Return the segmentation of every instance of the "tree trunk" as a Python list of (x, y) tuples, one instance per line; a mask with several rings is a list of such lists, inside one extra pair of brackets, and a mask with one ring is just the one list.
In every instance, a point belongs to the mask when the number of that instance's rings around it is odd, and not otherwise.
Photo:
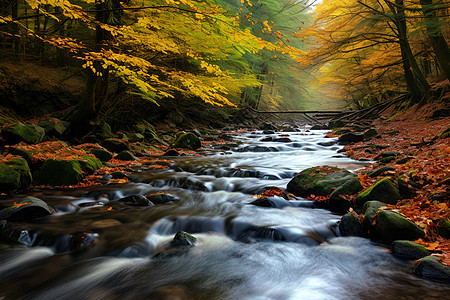
[(425, 24), (427, 29), (426, 32), (437, 58), (442, 71), (446, 78), (450, 80), (450, 52), (448, 44), (443, 35), (438, 17), (437, 17), (435, 5), (432, 0), (420, 0), (420, 2), (425, 19)]

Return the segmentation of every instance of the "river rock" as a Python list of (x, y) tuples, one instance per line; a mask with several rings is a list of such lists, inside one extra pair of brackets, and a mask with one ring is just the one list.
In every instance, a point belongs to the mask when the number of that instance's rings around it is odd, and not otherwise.
[(274, 134), (276, 133), (272, 130), (263, 130), (263, 132), (261, 133), (266, 134), (270, 134), (268, 135), (273, 134)]
[(269, 130), (276, 131), (279, 129), (276, 126), (270, 123), (266, 122), (263, 123), (259, 125), (259, 129), (264, 130)]
[(411, 221), (400, 215), (396, 213), (389, 211), (381, 210), (376, 216), (378, 232), (374, 232), (374, 237), (379, 238), (384, 242), (390, 243), (396, 240), (415, 240), (420, 238), (424, 238), (425, 234), (424, 231)]
[(81, 159), (79, 159), (77, 160), (80, 165), (81, 169), (88, 174), (92, 174), (97, 170), (103, 167), (103, 165), (101, 161), (98, 158), (90, 156), (84, 155), (86, 156), (82, 156)]
[(287, 200), (281, 197), (275, 196), (271, 197), (262, 197), (255, 200), (249, 203), (249, 204), (262, 207), (278, 208), (282, 208), (288, 206), (292, 206), (290, 202)]
[(378, 135), (378, 132), (374, 129), (373, 128), (366, 130), (363, 134), (364, 138), (367, 139), (371, 138)]
[(436, 225), (438, 229), (439, 235), (445, 238), (450, 239), (450, 221), (445, 219), (440, 219), (436, 221)]
[(374, 200), (382, 202), (389, 204), (396, 204), (399, 199), (400, 201), (401, 196), (398, 190), (392, 183), (388, 178), (383, 178), (368, 189), (358, 194), (357, 199), (357, 203), (361, 208), (365, 202)]
[(175, 235), (173, 239), (170, 243), (170, 246), (195, 246), (199, 243), (198, 242), (196, 237), (186, 232), (182, 231), (178, 231)]
[(394, 255), (407, 260), (416, 260), (422, 258), (431, 254), (431, 252), (427, 250), (424, 246), (407, 240), (397, 240), (397, 241), (392, 242), (391, 249)]
[(45, 130), (42, 127), (29, 123), (24, 124), (19, 122), (20, 123), (9, 124), (5, 124), (2, 129), (2, 135), (4, 139), (7, 144), (15, 144), (21, 141), (30, 144), (37, 144), (41, 142), (45, 134)]
[(94, 149), (96, 148), (90, 150), (91, 155), (92, 154), (101, 161), (108, 161), (113, 158), (113, 157), (112, 153), (106, 150), (100, 149)]
[(14, 205), (6, 208), (0, 211), (0, 219), (10, 221), (29, 220), (49, 215), (55, 212), (53, 208), (50, 207), (42, 200), (34, 197), (28, 196), (19, 201), (14, 202)]
[(289, 138), (285, 137), (283, 137), (279, 138), (273, 139), (274, 142), (287, 143), (288, 143), (293, 141)]
[(358, 218), (353, 214), (355, 213), (347, 213), (342, 217), (340, 222), (339, 225), (339, 229), (342, 235), (345, 236), (358, 236), (362, 237), (365, 236), (365, 231), (363, 226)]
[(396, 169), (394, 167), (388, 166), (383, 166), (374, 170), (372, 170), (368, 172), (367, 173), (368, 176), (374, 178), (372, 177), (376, 177), (384, 173), (385, 172), (391, 171), (395, 171)]
[(175, 148), (184, 148), (188, 149), (195, 150), (201, 147), (201, 143), (199, 138), (193, 133), (192, 132), (188, 132), (183, 134), (182, 134), (174, 141), (173, 146)]
[(438, 261), (438, 257), (433, 256), (429, 255), (421, 259), (414, 269), (414, 274), (423, 277), (440, 281), (450, 283), (450, 267), (442, 264)]
[(389, 157), (393, 156), (395, 157), (401, 155), (401, 153), (397, 151), (386, 151), (388, 152), (383, 152), (378, 155), (377, 158), (378, 159), (386, 158)]
[(53, 159), (49, 159), (45, 161), (43, 166), (39, 174), (39, 184), (59, 186), (60, 185), (71, 185), (76, 184), (83, 178), (82, 169), (78, 160), (69, 160)]
[(117, 154), (117, 157), (116, 155), (115, 159), (127, 161), (134, 161), (139, 160), (138, 158), (133, 155), (134, 154), (127, 150), (124, 150)]
[(378, 213), (380, 210), (378, 209), (386, 205), (385, 204), (385, 203), (378, 201), (367, 201), (364, 205), (362, 209), (362, 213), (364, 216), (364, 223), (365, 227), (371, 231), (374, 230), (375, 226), (375, 217)]
[(29, 166), (26, 160), (22, 158), (13, 158), (0, 164), (0, 191), (4, 192), (8, 192), (22, 189), (26, 188), (30, 185), (32, 181), (32, 177)]
[(339, 120), (337, 121), (330, 121), (328, 124), (328, 129), (332, 129), (341, 128), (345, 126), (345, 123), (343, 121)]
[(325, 196), (330, 194), (341, 185), (355, 177), (356, 175), (346, 170), (335, 167), (325, 166), (321, 166), (319, 167), (313, 167), (304, 170), (295, 176), (287, 185), (287, 191), (297, 196), (306, 197), (312, 194), (319, 196)]
[(166, 151), (162, 156), (179, 156), (179, 152), (174, 149), (170, 149)]
[(147, 199), (153, 203), (157, 205), (160, 204), (170, 204), (174, 202), (179, 200), (178, 198), (170, 194), (164, 193), (158, 193), (154, 194), (146, 195)]
[(38, 125), (44, 129), (47, 136), (60, 138), (67, 129), (70, 123), (62, 121), (56, 118), (51, 117), (47, 117), (39, 120)]
[(343, 135), (339, 138), (338, 143), (341, 145), (345, 145), (362, 141), (364, 140), (364, 135), (361, 133), (357, 133), (351, 132)]
[(329, 209), (336, 212), (345, 212), (349, 209), (352, 204), (353, 203), (344, 197), (355, 194), (363, 189), (362, 185), (358, 179), (352, 176), (347, 176), (348, 180), (339, 186), (331, 193), (329, 201)]
[(110, 139), (105, 139), (105, 140), (101, 142), (101, 145), (109, 151), (113, 152), (120, 153), (121, 151), (130, 150), (130, 146), (129, 143), (123, 140), (114, 138), (108, 138)]
[(132, 195), (127, 197), (126, 197), (119, 200), (121, 203), (132, 206), (146, 206), (153, 207), (154, 205), (153, 203), (144, 196), (142, 195)]
[(315, 124), (317, 125), (313, 125), (310, 129), (311, 130), (327, 130), (329, 129), (328, 125), (324, 124), (323, 125), (321, 124)]
[(241, 148), (235, 149), (236, 152), (279, 152), (279, 150), (277, 148), (273, 147), (262, 146), (256, 145), (257, 146), (252, 145), (254, 146), (248, 146)]

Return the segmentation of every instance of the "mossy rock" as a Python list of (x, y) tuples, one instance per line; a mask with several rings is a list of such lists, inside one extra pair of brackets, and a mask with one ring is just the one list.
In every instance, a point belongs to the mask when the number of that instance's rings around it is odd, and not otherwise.
[(363, 226), (355, 215), (351, 213), (347, 213), (342, 217), (340, 222), (339, 225), (339, 229), (342, 235), (345, 236), (358, 236), (362, 237), (365, 236), (365, 231)]
[(195, 150), (201, 147), (201, 144), (200, 139), (193, 133), (189, 132), (179, 136), (174, 142), (173, 144), (173, 148), (184, 148), (188, 149)]
[(127, 133), (128, 140), (131, 142), (137, 142), (144, 141), (145, 138), (143, 134), (139, 133)]
[(77, 160), (82, 170), (83, 171), (89, 174), (92, 174), (97, 170), (103, 167), (103, 165), (101, 161), (97, 158), (89, 156), (83, 156), (81, 157), (82, 159)]
[(385, 172), (391, 171), (395, 171), (396, 169), (394, 167), (388, 166), (385, 166), (378, 168), (374, 170), (367, 172), (367, 175), (370, 177), (376, 177), (384, 173)]
[(388, 151), (380, 153), (378, 157), (382, 158), (386, 158), (388, 157), (395, 156), (393, 157), (401, 155), (401, 153), (397, 151)]
[(440, 258), (433, 256), (427, 256), (422, 258), (419, 262), (415, 267), (413, 273), (421, 277), (432, 279), (444, 282), (446, 283), (450, 283), (450, 267), (442, 264), (437, 260)]
[(343, 135), (338, 139), (338, 143), (341, 145), (345, 145), (362, 141), (364, 140), (364, 135), (361, 133), (350, 132)]
[(343, 121), (339, 120), (337, 121), (331, 121), (328, 123), (328, 127), (330, 130), (333, 129), (340, 128), (345, 126), (345, 123)]
[(130, 150), (130, 146), (129, 143), (123, 140), (114, 138), (109, 138), (111, 139), (105, 139), (101, 144), (101, 146), (112, 152), (120, 153), (122, 151), (126, 150)]
[(28, 196), (19, 201), (14, 202), (14, 205), (6, 208), (0, 211), (0, 220), (16, 221), (25, 220), (29, 220), (49, 215), (55, 212), (55, 210), (47, 205), (43, 200), (34, 197)]
[(196, 237), (186, 232), (182, 231), (178, 231), (174, 237), (170, 244), (170, 246), (193, 246), (197, 245), (198, 242)]
[(0, 191), (8, 192), (22, 189), (26, 188), (30, 185), (32, 181), (32, 177), (29, 166), (26, 160), (22, 158), (15, 158), (0, 164)]
[(79, 160), (69, 160), (69, 161), (58, 159), (49, 159), (45, 161), (43, 166), (39, 174), (39, 183), (41, 184), (57, 186), (64, 185), (71, 185), (76, 184), (83, 178), (81, 166)]
[(123, 151), (121, 151), (115, 158), (115, 159), (127, 161), (139, 160), (138, 158), (134, 156), (132, 152), (125, 150)]
[(30, 144), (37, 144), (41, 142), (45, 134), (45, 130), (41, 127), (30, 123), (22, 124), (24, 123), (16, 123), (14, 124), (6, 124), (2, 129), (2, 135), (5, 140), (7, 144), (15, 144), (21, 141)]
[(357, 193), (363, 189), (362, 185), (358, 179), (352, 176), (347, 176), (348, 180), (343, 183), (343, 184), (339, 186), (331, 193), (329, 201), (329, 206), (330, 210), (337, 212), (346, 212), (350, 207), (352, 203), (348, 200), (343, 197), (345, 196), (352, 195)]
[(153, 203), (144, 196), (142, 195), (133, 195), (120, 199), (120, 202), (127, 205), (134, 206), (142, 206), (153, 207), (154, 205)]
[(388, 178), (383, 178), (368, 189), (358, 194), (357, 199), (357, 203), (361, 208), (365, 202), (374, 200), (382, 202), (389, 204), (396, 204), (399, 199), (400, 201), (401, 196), (398, 190), (392, 183)]
[(384, 242), (390, 243), (396, 240), (415, 240), (420, 238), (424, 238), (425, 234), (424, 231), (411, 221), (400, 215), (396, 213), (389, 211), (381, 210), (376, 216), (378, 231), (373, 237), (379, 238)]
[(325, 166), (320, 167), (314, 167), (306, 169), (295, 176), (287, 185), (287, 191), (296, 195), (297, 196), (306, 197), (312, 194), (319, 196), (326, 196), (332, 193), (337, 188), (356, 175), (346, 170), (335, 167)]
[(449, 138), (450, 136), (450, 127), (448, 128), (447, 128), (441, 133), (440, 138), (442, 139)]
[(388, 157), (382, 158), (381, 161), (382, 163), (386, 163), (385, 164), (395, 160), (397, 158), (394, 156), (390, 156)]
[(445, 219), (440, 219), (436, 221), (436, 225), (438, 229), (440, 235), (445, 238), (450, 239), (450, 221)]
[(20, 156), (27, 161), (28, 164), (31, 168), (32, 164), (32, 159), (31, 161), (32, 155), (36, 152), (32, 151), (29, 151), (17, 148), (11, 147), (10, 146), (9, 151), (10, 153), (14, 155)]
[(378, 132), (374, 129), (373, 128), (366, 130), (363, 134), (364, 138), (369, 139), (367, 138), (371, 138), (378, 135)]
[(101, 161), (109, 161), (113, 157), (112, 153), (106, 150), (100, 149), (91, 149), (90, 152), (92, 154)]
[(422, 258), (431, 254), (431, 252), (427, 250), (424, 246), (411, 241), (405, 240), (397, 240), (392, 243), (391, 248), (393, 254), (403, 259), (410, 260), (416, 260)]
[(362, 209), (362, 213), (364, 216), (364, 224), (365, 228), (372, 231), (374, 228), (375, 217), (378, 213), (380, 211), (379, 208), (385, 206), (385, 203), (378, 201), (369, 201), (364, 204), (364, 205)]
[(44, 118), (39, 120), (38, 125), (44, 129), (47, 136), (60, 137), (62, 136), (69, 126), (69, 123), (67, 122), (62, 121), (56, 118), (48, 117), (49, 118)]

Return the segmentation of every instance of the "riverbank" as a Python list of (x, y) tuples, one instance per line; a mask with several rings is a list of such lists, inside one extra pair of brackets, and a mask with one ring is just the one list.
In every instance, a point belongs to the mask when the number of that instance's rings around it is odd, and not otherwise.
[[(402, 197), (395, 205), (387, 204), (386, 209), (400, 214), (408, 218), (425, 231), (425, 237), (414, 242), (424, 245), (427, 250), (432, 251), (435, 256), (439, 257), (440, 263), (450, 266), (450, 236), (448, 230), (450, 193), (449, 189), (450, 177), (450, 140), (449, 136), (450, 118), (447, 113), (441, 116), (435, 112), (448, 110), (444, 103), (439, 104), (433, 103), (421, 107), (413, 106), (403, 113), (388, 118), (390, 112), (385, 112), (385, 117), (376, 120), (373, 125), (377, 133), (372, 139), (349, 144), (344, 147), (345, 154), (354, 159), (376, 161), (368, 167), (356, 172), (360, 174), (367, 174), (381, 167), (385, 167), (385, 171), (375, 176), (364, 175), (360, 177), (363, 184), (367, 188), (383, 178), (388, 178), (394, 182), (401, 182), (404, 190)], [(388, 155), (379, 155), (382, 153), (388, 153)], [(383, 147), (375, 147), (379, 144)]]

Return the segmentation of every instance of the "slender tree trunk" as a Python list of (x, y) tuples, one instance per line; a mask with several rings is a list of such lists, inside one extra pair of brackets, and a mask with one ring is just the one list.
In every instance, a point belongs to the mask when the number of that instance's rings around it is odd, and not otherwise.
[[(421, 72), (417, 73), (418, 66), (414, 56), (413, 56), (407, 37), (407, 31), (403, 0), (395, 0), (395, 6), (392, 2), (385, 0), (385, 2), (389, 7), (395, 17), (395, 23), (398, 33), (398, 42), (400, 46), (401, 53), (406, 82), (409, 90), (411, 92), (411, 96), (414, 103), (418, 103), (422, 99), (424, 90), (428, 90), (429, 86), (426, 80)], [(413, 68), (417, 72), (413, 73)], [(421, 73), (423, 78), (420, 78)], [(416, 79), (415, 75), (419, 77)]]
[(428, 38), (430, 41), (434, 51), (436, 55), (441, 69), (446, 78), (450, 80), (450, 52), (448, 44), (443, 35), (438, 17), (437, 17), (435, 5), (432, 0), (420, 0), (420, 2), (425, 19), (426, 30)]

